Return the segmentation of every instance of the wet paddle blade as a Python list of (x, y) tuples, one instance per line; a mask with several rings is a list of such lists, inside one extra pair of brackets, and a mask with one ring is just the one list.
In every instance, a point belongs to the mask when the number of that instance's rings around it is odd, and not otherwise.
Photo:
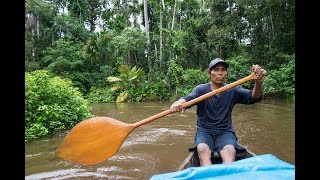
[(106, 160), (112, 156), (117, 152), (128, 135), (135, 127), (131, 124), (124, 123), (115, 119), (107, 117), (97, 117), (88, 119), (81, 122), (74, 126), (69, 133), (68, 133), (59, 147), (55, 152), (57, 156), (65, 160), (71, 161), (80, 164), (87, 165), (91, 165), (99, 163)]

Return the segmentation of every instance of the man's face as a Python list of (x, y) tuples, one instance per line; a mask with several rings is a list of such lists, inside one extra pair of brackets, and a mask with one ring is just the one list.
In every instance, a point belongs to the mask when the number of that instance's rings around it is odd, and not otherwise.
[(227, 69), (224, 64), (219, 64), (218, 62), (218, 64), (214, 66), (214, 67), (210, 69), (209, 74), (212, 82), (220, 84), (224, 83), (226, 79), (227, 75)]

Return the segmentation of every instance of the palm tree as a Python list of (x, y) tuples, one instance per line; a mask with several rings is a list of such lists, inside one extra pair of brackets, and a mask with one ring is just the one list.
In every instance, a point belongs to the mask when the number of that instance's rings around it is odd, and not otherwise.
[(118, 103), (125, 102), (126, 100), (129, 96), (129, 89), (136, 88), (137, 86), (138, 88), (141, 83), (140, 79), (144, 76), (145, 73), (144, 72), (141, 68), (137, 68), (135, 65), (130, 71), (130, 68), (126, 65), (120, 65), (118, 69), (119, 73), (120, 73), (118, 77), (112, 76), (107, 77), (107, 81), (112, 83), (116, 83), (111, 87), (111, 90), (114, 92), (118, 92), (119, 94), (116, 101)]

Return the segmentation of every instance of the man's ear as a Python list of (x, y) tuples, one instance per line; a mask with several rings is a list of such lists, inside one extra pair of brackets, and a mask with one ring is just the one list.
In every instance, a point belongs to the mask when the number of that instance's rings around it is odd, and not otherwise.
[(211, 75), (211, 71), (209, 69), (207, 72), (207, 75), (210, 79)]

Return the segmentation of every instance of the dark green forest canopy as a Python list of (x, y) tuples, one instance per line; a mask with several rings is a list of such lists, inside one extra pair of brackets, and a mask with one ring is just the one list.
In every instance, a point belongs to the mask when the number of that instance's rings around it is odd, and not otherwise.
[[(276, 98), (295, 98), (295, 0), (276, 0), (260, 1), (238, 0), (150, 0), (141, 2), (137, 0), (90, 0), (74, 1), (66, 0), (60, 1), (26, 0), (25, 5), (25, 71), (29, 72), (42, 69), (49, 70), (52, 74), (71, 80), (76, 87), (92, 102), (115, 102), (118, 98), (127, 101), (171, 100), (186, 94), (197, 84), (207, 82), (206, 69), (210, 60), (219, 57), (226, 60), (230, 65), (228, 82), (232, 82), (250, 74), (250, 68), (252, 64), (259, 64), (269, 72), (264, 84), (265, 96)], [(107, 77), (116, 77), (122, 80), (110, 82)], [(243, 86), (252, 87), (252, 83), (248, 83)], [(113, 87), (123, 87), (117, 89)]]

